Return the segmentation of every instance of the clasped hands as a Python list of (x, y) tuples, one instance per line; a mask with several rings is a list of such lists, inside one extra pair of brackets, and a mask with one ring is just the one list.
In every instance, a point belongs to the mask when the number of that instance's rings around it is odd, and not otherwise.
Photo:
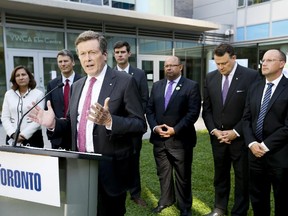
[(174, 128), (169, 126), (165, 124), (161, 124), (163, 125), (157, 125), (154, 130), (154, 132), (159, 134), (160, 136), (160, 137), (164, 138), (168, 138), (174, 135), (175, 133)]
[(232, 130), (226, 130), (222, 131), (217, 129), (213, 132), (215, 136), (216, 136), (220, 143), (231, 144), (231, 141), (237, 138), (237, 137), (236, 133)]
[(266, 153), (265, 149), (261, 144), (261, 143), (256, 142), (254, 143), (253, 143), (251, 147), (250, 148), (250, 149), (252, 152), (254, 156), (259, 158), (263, 156), (264, 156), (265, 152)]

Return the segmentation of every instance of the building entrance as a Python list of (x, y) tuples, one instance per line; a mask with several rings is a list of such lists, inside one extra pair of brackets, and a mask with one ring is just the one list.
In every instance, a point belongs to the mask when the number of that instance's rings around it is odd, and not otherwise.
[(150, 56), (152, 55), (147, 56), (143, 55), (139, 55), (137, 58), (137, 63), (138, 67), (145, 71), (147, 78), (149, 89), (149, 93), (151, 90), (153, 82), (155, 82), (163, 78), (164, 78), (164, 63), (167, 56)]
[(11, 73), (16, 66), (21, 65), (26, 66), (34, 75), (37, 84), (37, 88), (45, 93), (46, 87), (48, 82), (58, 74), (56, 72), (58, 67), (57, 64), (57, 51), (30, 50), (18, 49), (7, 49), (6, 75), (6, 79), (7, 89), (10, 89), (10, 81)]

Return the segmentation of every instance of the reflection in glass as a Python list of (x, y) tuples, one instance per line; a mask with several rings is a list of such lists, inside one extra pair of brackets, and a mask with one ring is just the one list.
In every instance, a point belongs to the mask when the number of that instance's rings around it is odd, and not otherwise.
[(170, 40), (163, 40), (149, 39), (145, 39), (141, 38), (143, 39), (139, 39), (139, 54), (159, 55), (172, 55), (172, 41)]
[[(52, 76), (52, 71), (56, 71), (58, 70), (57, 59), (58, 58), (43, 58), (43, 69), (44, 77), (44, 81), (45, 93), (46, 91), (47, 86), (48, 82), (52, 79), (50, 78), (55, 78), (53, 77)], [(56, 76), (57, 75), (58, 76), (61, 74), (57, 72)]]
[(151, 92), (151, 90), (153, 83), (153, 61), (143, 60), (142, 63), (142, 70), (144, 70), (146, 74), (148, 84), (149, 92)]
[[(34, 64), (33, 57), (26, 57), (14, 56), (14, 67), (19, 66), (17, 65), (22, 65), (28, 68), (29, 71), (30, 69), (30, 71), (35, 77), (34, 72)], [(9, 73), (10, 75), (12, 71), (10, 71)]]

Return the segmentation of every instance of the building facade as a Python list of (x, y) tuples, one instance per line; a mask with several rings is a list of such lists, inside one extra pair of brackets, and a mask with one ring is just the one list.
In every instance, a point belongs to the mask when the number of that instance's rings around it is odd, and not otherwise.
[[(117, 0), (72, 0), (68, 1), (62, 0), (0, 0), (0, 7), (0, 103), (1, 107), (5, 91), (10, 88), (10, 75), (14, 67), (21, 64), (27, 66), (34, 74), (38, 88), (44, 91), (48, 81), (59, 74), (56, 59), (57, 51), (66, 48), (74, 52), (76, 59), (75, 71), (82, 74), (81, 67), (76, 55), (74, 43), (76, 37), (82, 32), (89, 29), (103, 33), (108, 40), (108, 64), (112, 67), (116, 66), (113, 57), (113, 44), (119, 40), (127, 40), (131, 45), (132, 50), (131, 64), (145, 70), (150, 88), (152, 83), (164, 77), (163, 65), (166, 57), (170, 55), (178, 55), (182, 60), (185, 66), (184, 75), (201, 83), (204, 76), (205, 59), (203, 59), (203, 48), (208, 41), (215, 43), (214, 33), (205, 34), (206, 31), (219, 29), (219, 25), (213, 22), (192, 19), (192, 0)], [(224, 34), (216, 34), (221, 41), (227, 39)]]
[(288, 0), (237, 0), (233, 1), (229, 0), (224, 0), (220, 1), (216, 0), (193, 0), (193, 18), (198, 19), (215, 22), (222, 25), (222, 29), (216, 30), (216, 32), (221, 31), (230, 36), (230, 41), (236, 49), (238, 58), (244, 59), (248, 59), (248, 66), (259, 70), (261, 66), (260, 61), (267, 50), (272, 48), (279, 49), (285, 53), (288, 53), (288, 46), (287, 42), (288, 38), (288, 15), (287, 11), (288, 5)]

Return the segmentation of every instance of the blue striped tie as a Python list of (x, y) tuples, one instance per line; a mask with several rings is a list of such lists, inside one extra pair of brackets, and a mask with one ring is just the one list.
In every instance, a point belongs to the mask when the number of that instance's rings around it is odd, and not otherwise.
[(262, 141), (263, 137), (262, 139), (263, 123), (264, 119), (267, 109), (270, 100), (272, 89), (273, 83), (267, 83), (268, 86), (266, 90), (262, 104), (260, 110), (256, 126), (256, 138), (261, 141)]

